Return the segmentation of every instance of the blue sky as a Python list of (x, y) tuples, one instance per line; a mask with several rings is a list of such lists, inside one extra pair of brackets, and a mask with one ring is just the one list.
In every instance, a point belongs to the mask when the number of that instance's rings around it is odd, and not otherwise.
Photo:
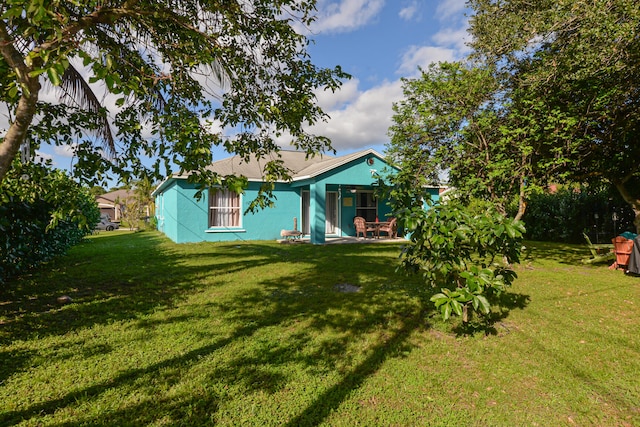
[[(402, 98), (401, 77), (417, 77), (419, 66), (426, 67), (432, 62), (460, 59), (467, 53), (465, 42), (468, 38), (465, 0), (317, 0), (318, 18), (310, 28), (298, 29), (314, 41), (309, 48), (311, 59), (317, 66), (332, 67), (339, 65), (352, 76), (337, 93), (321, 92), (317, 94), (319, 103), (331, 118), (327, 123), (320, 123), (309, 130), (330, 137), (338, 155), (372, 147), (382, 153), (388, 140), (387, 131), (392, 122), (392, 104)], [(71, 150), (60, 147), (43, 147), (41, 154), (54, 160), (56, 167), (69, 168), (73, 163)], [(213, 153), (216, 159), (230, 156), (220, 149)]]
[(351, 80), (344, 83), (342, 90), (337, 94), (318, 93), (319, 103), (331, 117), (330, 122), (316, 125), (312, 131), (330, 137), (339, 155), (366, 148), (373, 148), (382, 152), (388, 140), (387, 130), (391, 124), (393, 103), (402, 98), (401, 77), (417, 77), (419, 66), (426, 67), (432, 62), (460, 59), (468, 52), (465, 43), (468, 39), (465, 0), (319, 0), (318, 5), (318, 19), (311, 29), (309, 36), (314, 42), (309, 49), (313, 62), (320, 66), (330, 67), (339, 65), (352, 76)]

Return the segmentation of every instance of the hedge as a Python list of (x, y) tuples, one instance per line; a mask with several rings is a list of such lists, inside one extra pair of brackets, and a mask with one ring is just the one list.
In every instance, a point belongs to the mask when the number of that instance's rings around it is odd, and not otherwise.
[(78, 243), (87, 235), (91, 233), (99, 218), (99, 210), (95, 201), (88, 191), (75, 182), (62, 171), (52, 169), (47, 165), (16, 162), (0, 185), (0, 283), (65, 253), (72, 246)]
[[(531, 194), (523, 220), (526, 225), (526, 238), (531, 240), (563, 242), (568, 243), (584, 243), (583, 233), (587, 233), (593, 243), (600, 242), (610, 243), (610, 239), (625, 231), (635, 231), (633, 224), (634, 214), (630, 207), (626, 204), (615, 190), (607, 191), (589, 191), (585, 189), (562, 189), (555, 193), (541, 193)], [(614, 214), (617, 220), (613, 222)]]

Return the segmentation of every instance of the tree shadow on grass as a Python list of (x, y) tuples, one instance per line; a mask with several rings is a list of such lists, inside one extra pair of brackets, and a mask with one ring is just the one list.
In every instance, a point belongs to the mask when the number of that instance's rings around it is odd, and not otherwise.
[(582, 260), (587, 259), (591, 256), (589, 249), (587, 245), (582, 245), (548, 242), (535, 242), (531, 241), (524, 244), (525, 248), (522, 255), (522, 264), (525, 264), (529, 261), (543, 260), (545, 259), (554, 261), (563, 264), (582, 266)]
[(311, 426), (319, 424), (341, 405), (348, 396), (361, 387), (366, 380), (377, 372), (389, 358), (397, 357), (402, 352), (407, 352), (412, 348), (407, 341), (412, 332), (425, 326), (422, 314), (410, 318), (386, 340), (374, 347), (368, 357), (345, 374), (339, 382), (319, 395), (299, 414), (287, 422), (285, 426)]
[[(152, 312), (160, 307), (171, 307), (202, 286), (198, 281), (201, 276), (223, 275), (281, 260), (281, 253), (268, 251), (262, 246), (244, 245), (241, 250), (237, 249), (238, 257), (230, 261), (228, 250), (214, 250), (206, 245), (197, 246), (186, 254), (162, 248), (161, 244), (164, 239), (152, 233), (116, 235), (84, 242), (82, 250), (43, 266), (38, 271), (13, 280), (0, 289), (0, 343), (8, 343), (16, 339), (24, 339), (35, 333), (40, 337), (51, 335), (60, 335), (75, 329), (138, 317)], [(199, 265), (186, 265), (183, 260), (190, 257), (197, 257)], [(67, 295), (73, 302), (67, 305), (58, 302), (57, 297)]]
[[(137, 320), (131, 325), (147, 332), (168, 324), (184, 324), (189, 333), (199, 333), (203, 338), (197, 347), (138, 368), (115, 371), (108, 378), (61, 393), (60, 397), (45, 400), (0, 415), (0, 424), (10, 424), (65, 412), (75, 412), (73, 421), (60, 422), (56, 425), (140, 425), (156, 423), (171, 425), (213, 425), (228, 397), (219, 387), (240, 388), (243, 394), (262, 393), (270, 396), (296, 384), (295, 372), (288, 372), (289, 366), (298, 366), (317, 378), (338, 373), (337, 380), (314, 394), (307, 405), (272, 422), (291, 426), (320, 424), (388, 361), (412, 349), (409, 338), (414, 331), (429, 327), (425, 320), (431, 313), (424, 308), (431, 293), (412, 279), (399, 276), (394, 272), (397, 253), (385, 245), (281, 245), (254, 243), (207, 245), (163, 246), (164, 240), (150, 234), (134, 237), (141, 240), (145, 249), (127, 249), (126, 236), (114, 236), (120, 255), (139, 263), (146, 259), (144, 269), (100, 269), (85, 288), (78, 288), (79, 277), (91, 272), (73, 272), (71, 266), (61, 266), (49, 274), (70, 277), (67, 289), (62, 284), (57, 291), (78, 289), (74, 304), (47, 312), (34, 319), (17, 318), (9, 333), (12, 340), (31, 336), (33, 327), (43, 320), (54, 323), (41, 325), (39, 332), (45, 336), (120, 320)], [(206, 288), (226, 286), (225, 277), (239, 272), (250, 276), (277, 262), (293, 265), (293, 272), (277, 270), (229, 298), (210, 299), (202, 309), (236, 327), (223, 336), (205, 328), (194, 331), (197, 314), (171, 315), (170, 310), (190, 294)], [(129, 402), (108, 411), (85, 413), (77, 409), (114, 393)], [(506, 293), (501, 303), (506, 309), (493, 316), (494, 325), (508, 316), (509, 310), (527, 307), (528, 295)], [(0, 369), (0, 380), (9, 377), (18, 365), (29, 366), (32, 355), (23, 351), (14, 367)], [(80, 352), (89, 357), (114, 351), (108, 346), (82, 344)], [(195, 385), (185, 383), (194, 370), (202, 371), (203, 380)], [(361, 361), (351, 363), (354, 342), (362, 345)], [(336, 290), (339, 284), (350, 284), (361, 291), (346, 294)], [(37, 291), (43, 283), (34, 279), (32, 287), (23, 289), (25, 296)], [(224, 362), (204, 367), (204, 360), (221, 357), (225, 351)], [(155, 310), (167, 310), (167, 315), (156, 319), (145, 316)], [(284, 335), (276, 340), (267, 334), (275, 327)], [(166, 391), (177, 385), (185, 386), (174, 396)], [(86, 263), (86, 259), (74, 259), (73, 263)], [(106, 247), (96, 244), (98, 254)], [(132, 404), (130, 396), (141, 397)]]
[[(75, 303), (62, 308), (48, 309), (39, 295), (32, 306), (37, 316), (15, 316), (2, 333), (7, 340), (30, 339), (36, 329), (39, 336), (58, 334), (119, 320), (139, 319), (134, 325), (147, 331), (165, 323), (190, 322), (189, 316), (168, 316), (161, 319), (149, 319), (143, 316), (156, 310), (168, 310), (201, 287), (223, 286), (226, 274), (283, 262), (299, 265), (293, 274), (282, 274), (259, 280), (258, 285), (236, 295), (233, 299), (210, 300), (208, 310), (236, 327), (230, 334), (210, 338), (207, 344), (143, 367), (118, 371), (97, 383), (77, 387), (56, 398), (38, 402), (0, 415), (0, 424), (11, 424), (71, 410), (108, 394), (143, 394), (139, 402), (96, 415), (76, 414), (73, 422), (62, 422), (57, 425), (126, 425), (159, 422), (193, 425), (212, 423), (223, 397), (219, 391), (206, 389), (168, 399), (166, 389), (178, 384), (206, 359), (240, 343), (251, 342), (253, 346), (227, 358), (225, 363), (205, 370), (210, 384), (224, 384), (242, 388), (245, 393), (259, 392), (273, 394), (297, 380), (286, 371), (289, 364), (301, 365), (315, 375), (338, 371), (342, 377), (337, 383), (315, 397), (312, 403), (288, 420), (288, 425), (312, 425), (320, 423), (369, 377), (375, 374), (385, 361), (411, 348), (407, 340), (412, 331), (426, 326), (424, 309), (411, 295), (415, 288), (400, 292), (406, 279), (397, 277), (390, 262), (389, 248), (378, 245), (311, 246), (303, 245), (276, 246), (267, 244), (196, 245), (178, 250), (164, 249), (158, 236), (133, 236), (144, 245), (145, 268), (128, 271), (124, 268), (74, 272), (73, 265), (94, 262), (90, 253), (87, 259), (75, 259), (67, 266), (62, 263), (50, 272), (21, 283), (9, 296), (17, 301), (37, 291), (48, 278), (64, 275), (70, 280), (47, 292), (50, 299), (59, 292), (76, 290)], [(354, 364), (344, 358), (354, 343), (364, 336), (369, 337), (364, 361)], [(127, 236), (113, 236), (120, 255), (142, 263), (139, 248), (127, 253)], [(19, 364), (0, 370), (0, 379), (8, 378), (21, 366), (30, 366), (31, 353), (8, 355), (17, 356)], [(275, 327), (294, 331), (279, 342), (253, 337)], [(110, 346), (79, 344), (81, 353), (89, 357), (114, 351)], [(335, 284), (349, 283), (362, 289), (359, 293), (345, 294), (336, 291)], [(79, 288), (81, 275), (91, 279), (87, 286)], [(285, 327), (299, 321), (306, 323), (303, 329)], [(106, 250), (104, 245), (96, 245), (96, 255)], [(326, 336), (321, 335), (328, 329), (334, 332)], [(186, 261), (197, 256), (198, 263)], [(209, 277), (206, 285), (199, 280)], [(317, 345), (319, 335), (323, 341)]]
[(525, 309), (528, 305), (530, 301), (530, 296), (524, 294), (508, 292), (503, 292), (492, 305), (493, 309), (487, 316), (475, 316), (469, 323), (465, 324), (461, 322), (453, 328), (453, 332), (460, 336), (470, 336), (478, 334), (491, 335), (499, 335), (498, 325), (504, 331), (509, 332), (508, 326), (503, 322), (514, 309)]
[[(172, 266), (173, 261), (155, 247), (154, 238), (142, 234), (116, 235), (105, 238), (88, 240), (82, 243), (77, 251), (42, 266), (36, 271), (9, 282), (0, 292), (0, 300), (4, 302), (0, 309), (0, 316), (7, 319), (0, 327), (0, 342), (8, 342), (18, 338), (24, 339), (34, 333), (40, 336), (59, 335), (78, 327), (85, 327), (98, 323), (124, 319), (141, 312), (147, 312), (159, 304), (165, 303), (173, 297), (172, 292), (176, 291), (170, 277), (164, 275), (153, 278), (151, 274), (141, 275), (139, 265), (132, 269), (131, 264), (146, 264), (144, 269), (152, 270), (158, 265)], [(73, 302), (67, 305), (57, 301), (58, 297), (67, 295)], [(132, 238), (136, 244), (130, 244)]]
[(102, 426), (106, 427), (121, 426), (143, 426), (155, 424), (160, 425), (174, 425), (207, 426), (216, 424), (212, 414), (216, 413), (221, 401), (220, 397), (207, 393), (200, 394), (194, 393), (148, 400), (136, 405), (111, 412), (105, 417), (96, 418), (80, 416), (78, 421), (58, 423), (57, 427), (74, 427), (80, 425)]
[[(4, 346), (16, 341), (28, 340), (33, 337), (61, 336), (71, 331), (143, 317), (160, 309), (169, 309), (203, 286), (199, 280), (202, 277), (219, 277), (251, 267), (257, 267), (281, 260), (284, 254), (261, 245), (229, 245), (225, 246), (193, 245), (185, 250), (177, 249), (156, 233), (136, 233), (132, 234), (117, 234), (88, 239), (67, 255), (42, 266), (37, 270), (8, 282), (0, 290), (0, 345)], [(0, 355), (7, 363), (0, 363), (0, 383), (13, 374), (29, 366), (33, 352), (22, 349), (12, 350), (2, 349)], [(59, 304), (56, 298), (63, 295), (71, 296), (72, 304)], [(195, 265), (185, 262), (192, 258), (199, 260)], [(103, 347), (100, 351), (108, 352), (109, 348)]]
[[(0, 415), (0, 425), (11, 425), (32, 417), (42, 416), (53, 413), (62, 408), (90, 400), (95, 397), (114, 389), (131, 387), (141, 387), (155, 380), (161, 371), (167, 368), (189, 366), (204, 357), (224, 347), (234, 340), (246, 336), (250, 336), (259, 326), (239, 329), (233, 336), (194, 350), (178, 357), (170, 358), (143, 368), (127, 370), (98, 384), (82, 388), (69, 392), (62, 397), (35, 404), (26, 409), (6, 412)], [(162, 417), (158, 416), (173, 412), (173, 404), (168, 408), (161, 408), (160, 402), (154, 401), (150, 402), (146, 401), (138, 405), (134, 405), (121, 411), (102, 416), (99, 425), (131, 425), (133, 420), (141, 415), (138, 411), (152, 404), (155, 409), (150, 421)], [(163, 379), (165, 382), (178, 381), (181, 371), (176, 371), (172, 380), (166, 374)], [(68, 425), (84, 424), (87, 420), (79, 422), (68, 423)], [(214, 397), (209, 395), (207, 400), (211, 401)], [(98, 420), (90, 420), (92, 425)]]

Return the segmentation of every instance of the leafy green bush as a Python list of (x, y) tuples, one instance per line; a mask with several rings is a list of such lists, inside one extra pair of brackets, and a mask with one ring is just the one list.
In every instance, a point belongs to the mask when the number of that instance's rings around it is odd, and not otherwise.
[(410, 243), (403, 249), (402, 264), (406, 270), (421, 274), (428, 285), (432, 287), (440, 287), (441, 292), (434, 295), (431, 299), (446, 320), (453, 314), (460, 315), (465, 323), (469, 322), (472, 313), (489, 314), (491, 303), (516, 279), (516, 274), (511, 268), (511, 264), (519, 262), (522, 237), (525, 230), (522, 223), (509, 219), (493, 208), (489, 208), (482, 213), (474, 214), (457, 199), (434, 205), (430, 210), (415, 208), (401, 212), (402, 221), (411, 234)]
[(73, 245), (78, 243), (85, 235), (90, 234), (98, 221), (100, 213), (94, 199), (88, 191), (72, 180), (62, 171), (31, 163), (23, 164), (16, 162), (0, 186), (0, 283), (13, 276), (21, 273), (66, 252)]

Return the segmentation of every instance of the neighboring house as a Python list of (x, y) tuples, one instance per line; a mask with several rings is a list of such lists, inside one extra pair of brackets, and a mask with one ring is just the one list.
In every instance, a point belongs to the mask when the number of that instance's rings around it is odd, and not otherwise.
[[(133, 201), (137, 198), (133, 190), (121, 189), (110, 192), (95, 197), (102, 217), (108, 216), (111, 221), (118, 222), (122, 221), (128, 204), (130, 208)], [(152, 211), (152, 207), (147, 205), (142, 206), (140, 214), (148, 219)]]
[[(255, 199), (262, 183), (262, 168), (268, 160), (244, 162), (237, 156), (215, 162), (209, 167), (222, 176), (232, 175), (245, 176), (249, 182), (248, 188), (239, 195), (224, 189), (211, 188), (199, 201), (194, 197), (197, 191), (196, 185), (187, 182), (187, 176), (172, 176), (163, 181), (152, 194), (156, 202), (156, 216), (159, 230), (177, 243), (209, 241), (258, 240), (279, 240), (281, 229), (291, 230), (296, 217), (299, 230), (315, 244), (323, 244), (327, 237), (355, 236), (354, 216), (363, 216), (368, 221), (374, 221), (378, 217), (382, 222), (391, 212), (386, 200), (377, 200), (374, 193), (379, 175), (397, 172), (394, 167), (386, 163), (383, 157), (374, 150), (366, 150), (339, 157), (323, 155), (307, 159), (304, 152), (280, 151), (280, 159), (291, 172), (292, 180), (288, 182), (278, 182), (275, 186), (275, 207), (263, 209), (254, 214), (245, 212), (251, 201)], [(434, 188), (429, 190), (434, 198), (438, 198), (438, 189)]]
[(96, 200), (102, 216), (108, 215), (111, 221), (118, 222), (122, 219), (125, 202), (128, 198), (133, 196), (133, 192), (129, 190), (121, 189), (96, 196)]

